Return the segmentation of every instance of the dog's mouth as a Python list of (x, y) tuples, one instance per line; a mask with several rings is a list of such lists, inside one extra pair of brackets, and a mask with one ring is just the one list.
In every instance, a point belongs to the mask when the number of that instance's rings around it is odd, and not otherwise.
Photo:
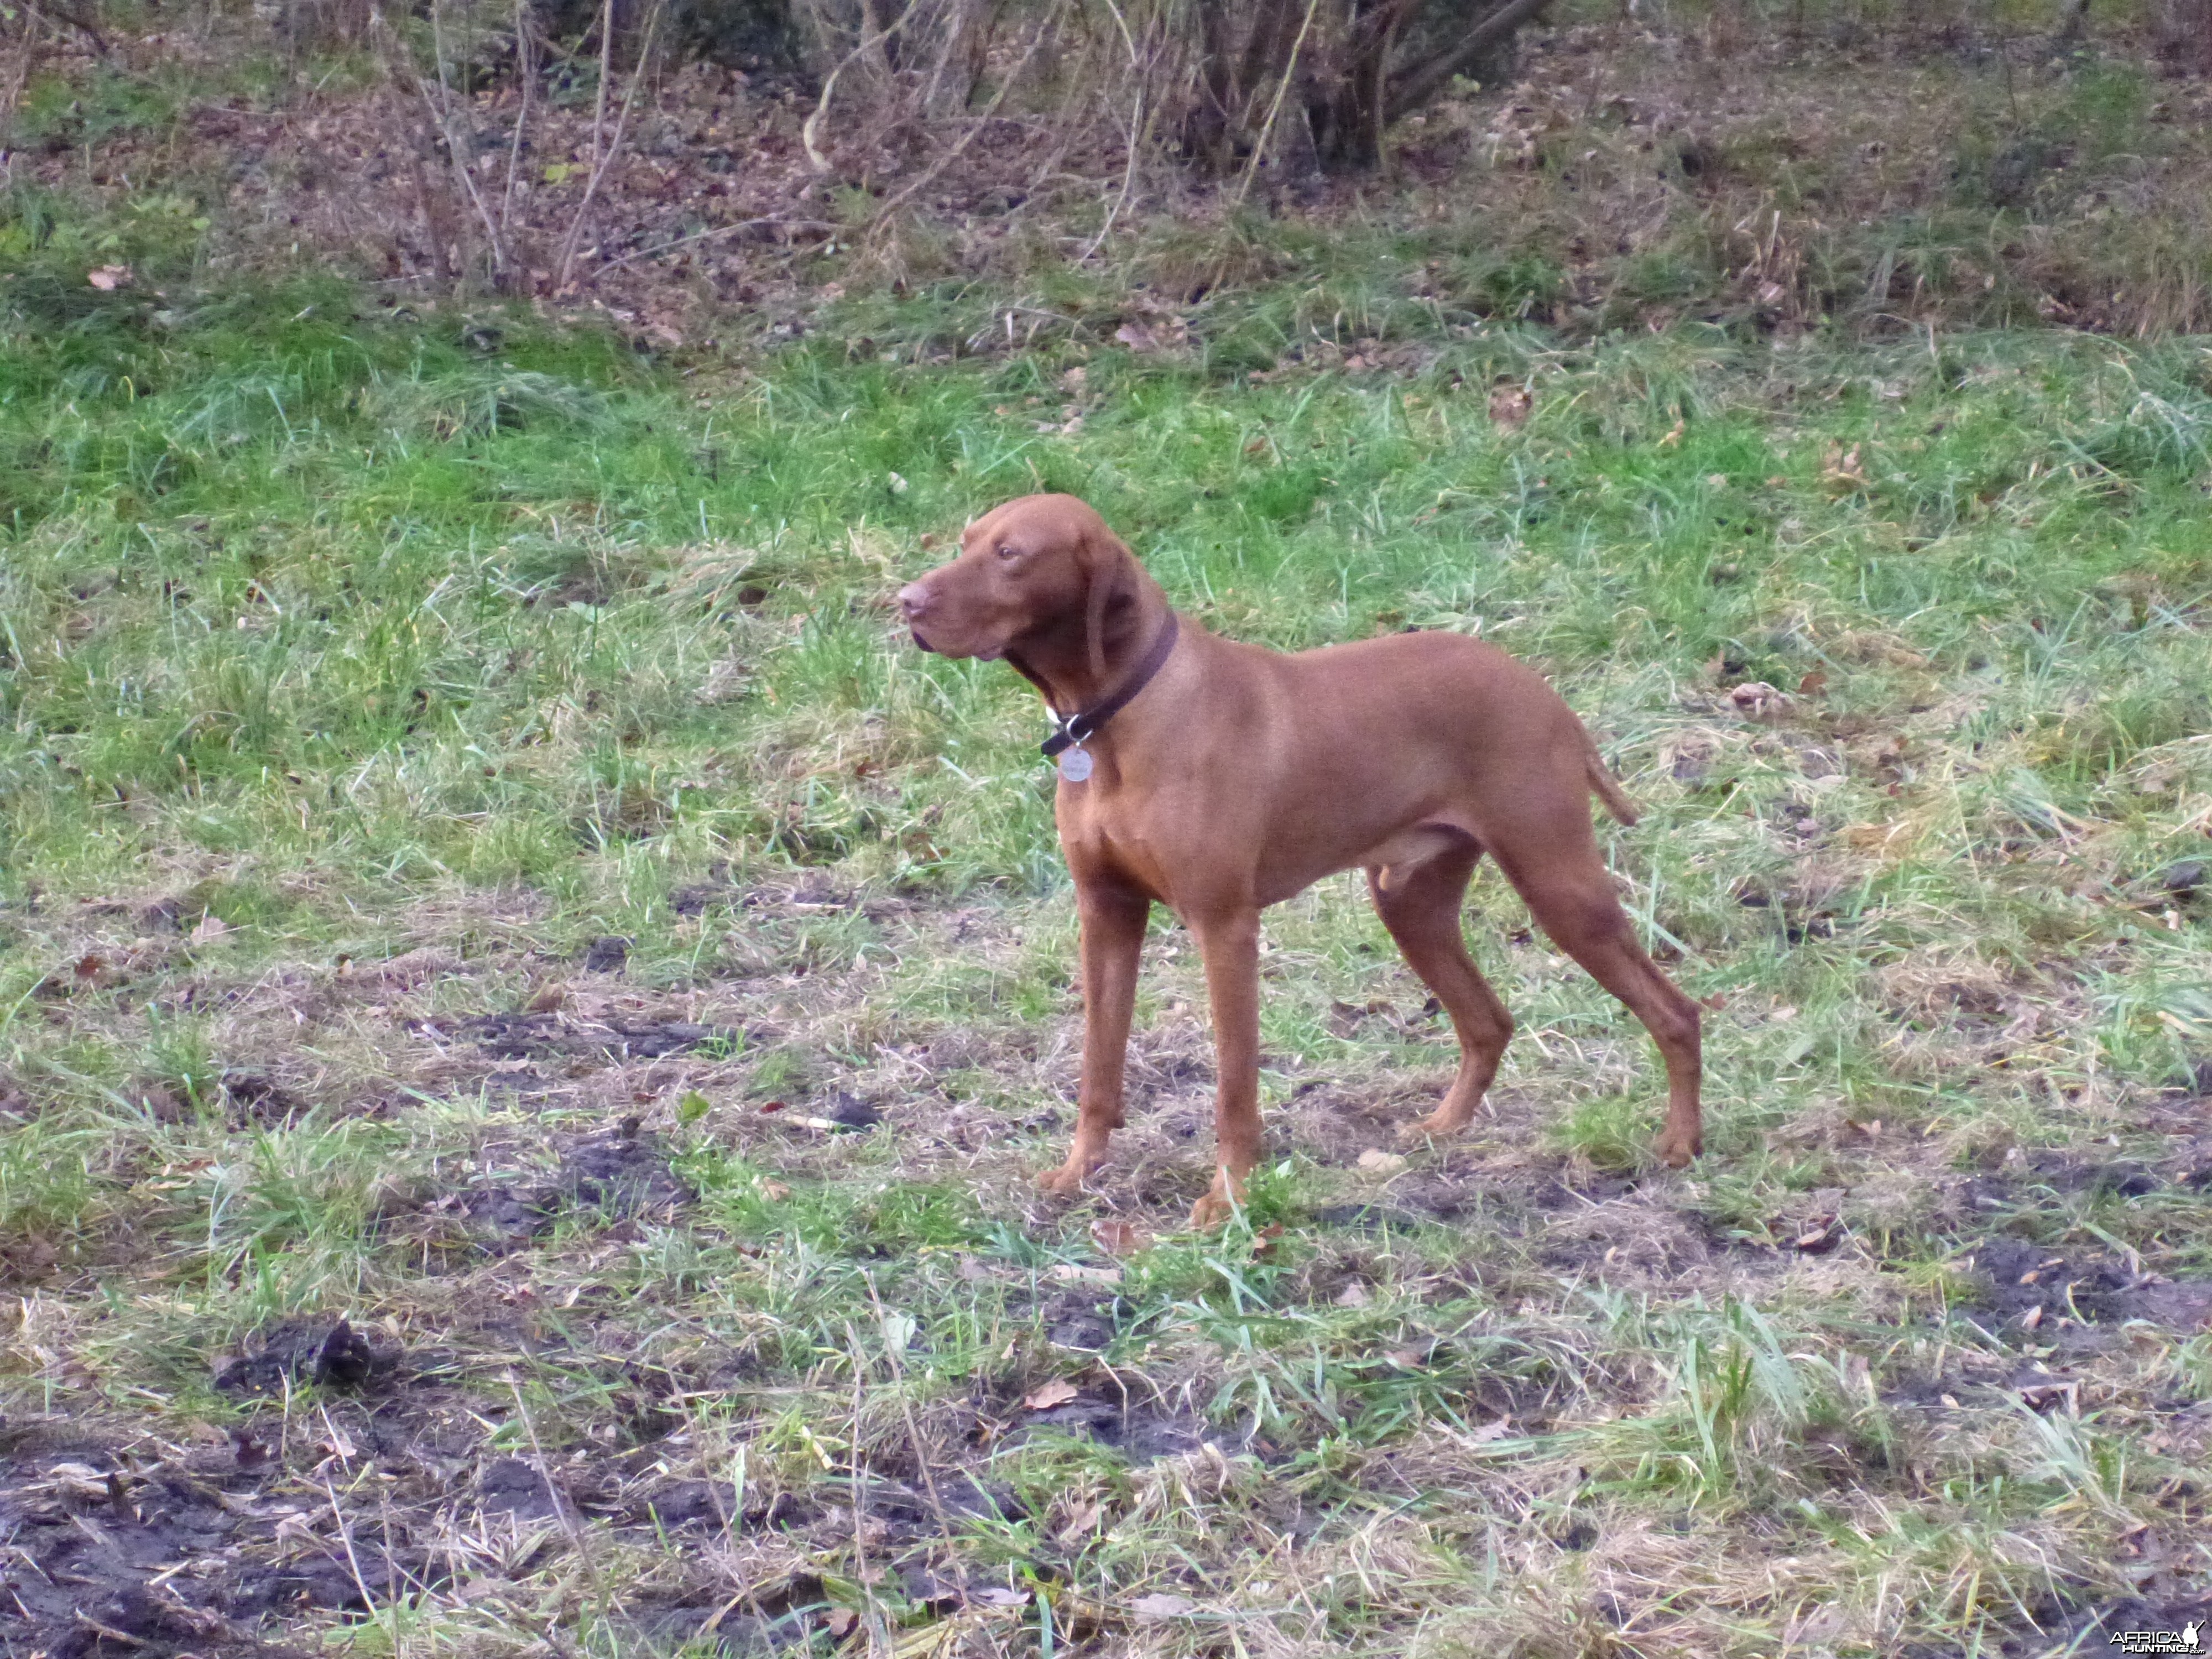
[(934, 644), (924, 635), (920, 628), (909, 626), (909, 634), (914, 645), (923, 652), (956, 658), (969, 658), (985, 662), (1000, 660), (1005, 653), (1005, 645), (962, 650), (956, 647), (949, 648), (940, 644)]

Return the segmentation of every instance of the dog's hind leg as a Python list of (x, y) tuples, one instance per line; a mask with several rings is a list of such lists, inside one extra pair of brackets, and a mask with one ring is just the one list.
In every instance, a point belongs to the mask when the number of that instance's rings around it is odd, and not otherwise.
[(1420, 863), (1373, 866), (1367, 871), (1369, 890), (1378, 914), (1409, 965), (1449, 1012), (1462, 1052), (1458, 1073), (1436, 1112), (1401, 1132), (1408, 1138), (1457, 1133), (1468, 1126), (1493, 1079), (1514, 1028), (1510, 1013), (1476, 967), (1466, 947), (1461, 918), (1465, 891), (1483, 849), (1472, 837), (1458, 837)]
[(1669, 1166), (1684, 1166), (1703, 1151), (1701, 1110), (1701, 1020), (1698, 1007), (1652, 961), (1638, 940), (1596, 845), (1583, 796), (1577, 791), (1570, 808), (1520, 817), (1504, 835), (1486, 824), (1493, 854), (1547, 935), (1634, 1013), (1653, 1036), (1665, 1063), (1670, 1092), (1666, 1119), (1655, 1148)]

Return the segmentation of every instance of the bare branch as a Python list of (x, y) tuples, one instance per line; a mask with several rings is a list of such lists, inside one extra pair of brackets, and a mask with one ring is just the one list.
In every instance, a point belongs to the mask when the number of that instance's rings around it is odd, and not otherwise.
[[(597, 132), (594, 138), (595, 165), (564, 242), (556, 287), (556, 291), (568, 287), (577, 248), (591, 207), (605, 174), (619, 152), (637, 94), (648, 70), (654, 33), (663, 9), (662, 0), (655, 0), (647, 14), (636, 64), (617, 121), (615, 129), (604, 156), (599, 156)], [(608, 0), (607, 20), (611, 27), (613, 0)], [(609, 59), (603, 54), (603, 65)]]
[(1241, 207), (1248, 196), (1249, 188), (1263, 160), (1285, 98), (1292, 82), (1318, 7), (1319, 0), (1309, 0), (1305, 13), (1284, 65), (1276, 92), (1253, 147), (1249, 160), (1237, 192), (1234, 206)]
[(988, 106), (945, 150), (908, 183), (884, 203), (876, 212), (871, 233), (889, 222), (890, 216), (931, 183), (962, 154), (979, 132), (988, 126), (1042, 44), (1050, 29), (1049, 21), (1037, 26), (1019, 60), (1005, 76)]
[(102, 32), (94, 25), (69, 8), (54, 3), (52, 0), (27, 0), (27, 9), (32, 18), (36, 19), (43, 15), (68, 25), (85, 36), (102, 57), (109, 55), (111, 48)]
[(1394, 112), (1416, 108), (1427, 101), (1486, 51), (1506, 40), (1522, 25), (1534, 19), (1548, 4), (1550, 0), (1507, 0), (1505, 3), (1469, 31), (1449, 49), (1404, 76), (1389, 89), (1389, 109)]
[(801, 127), (801, 142), (811, 165), (818, 174), (830, 172), (831, 163), (818, 147), (817, 138), (822, 124), (826, 120), (837, 81), (848, 68), (872, 52), (879, 50), (889, 38), (904, 27), (913, 15), (921, 0), (910, 0), (898, 19), (879, 33), (871, 34), (864, 25), (859, 43), (837, 64), (825, 79), (815, 108)]

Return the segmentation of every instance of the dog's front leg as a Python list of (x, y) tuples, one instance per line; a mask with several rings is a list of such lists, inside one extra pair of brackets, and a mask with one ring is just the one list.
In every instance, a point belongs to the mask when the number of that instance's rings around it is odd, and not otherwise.
[(1078, 890), (1081, 967), (1085, 1019), (1075, 1139), (1065, 1164), (1040, 1176), (1040, 1185), (1048, 1191), (1071, 1195), (1104, 1159), (1111, 1132), (1122, 1126), (1125, 1063), (1141, 948), (1150, 912), (1150, 901), (1104, 881), (1079, 881)]
[(1243, 1195), (1245, 1179), (1260, 1160), (1262, 1138), (1258, 1102), (1258, 948), (1260, 925), (1257, 908), (1239, 908), (1188, 921), (1200, 944), (1206, 970), (1217, 1051), (1217, 1170), (1210, 1190), (1194, 1205), (1191, 1218), (1194, 1227), (1212, 1227), (1226, 1220)]

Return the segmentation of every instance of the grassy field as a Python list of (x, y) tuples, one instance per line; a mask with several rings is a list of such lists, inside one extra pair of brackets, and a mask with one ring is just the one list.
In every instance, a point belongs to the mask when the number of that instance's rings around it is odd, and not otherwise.
[[(0, 362), (0, 1271), (5, 1271), (0, 1645), (78, 1656), (229, 1651), (254, 1637), (374, 1655), (740, 1653), (1983, 1656), (2107, 1652), (2107, 1632), (2207, 1616), (2212, 1376), (2212, 361), (2204, 349), (2037, 331), (1764, 343), (1687, 330), (1577, 344), (1344, 289), (1259, 289), (1136, 337), (960, 293), (921, 295), (751, 358), (646, 362), (600, 336), (490, 311), (410, 313), (336, 287), (204, 294), (157, 273), (104, 293), (81, 276), (113, 254), (17, 222)], [(1073, 907), (1054, 848), (1035, 698), (1006, 670), (914, 653), (884, 600), (972, 513), (1039, 486), (1087, 495), (1206, 626), (1289, 648), (1413, 625), (1480, 631), (1549, 672), (1646, 812), (1607, 842), (1640, 925), (1709, 1016), (1709, 1156), (1680, 1176), (1650, 1164), (1659, 1074), (1642, 1031), (1540, 939), (1494, 875), (1477, 878), (1472, 945), (1522, 1024), (1487, 1115), (1464, 1143), (1378, 1158), (1449, 1079), (1455, 1051), (1348, 877), (1269, 915), (1263, 1031), (1273, 1165), (1224, 1234), (1176, 1231), (1210, 1171), (1210, 1052), (1194, 952), (1160, 919), (1139, 1002), (1132, 1123), (1090, 1202), (1046, 1203), (1028, 1180), (1064, 1150), (1076, 1060)]]

